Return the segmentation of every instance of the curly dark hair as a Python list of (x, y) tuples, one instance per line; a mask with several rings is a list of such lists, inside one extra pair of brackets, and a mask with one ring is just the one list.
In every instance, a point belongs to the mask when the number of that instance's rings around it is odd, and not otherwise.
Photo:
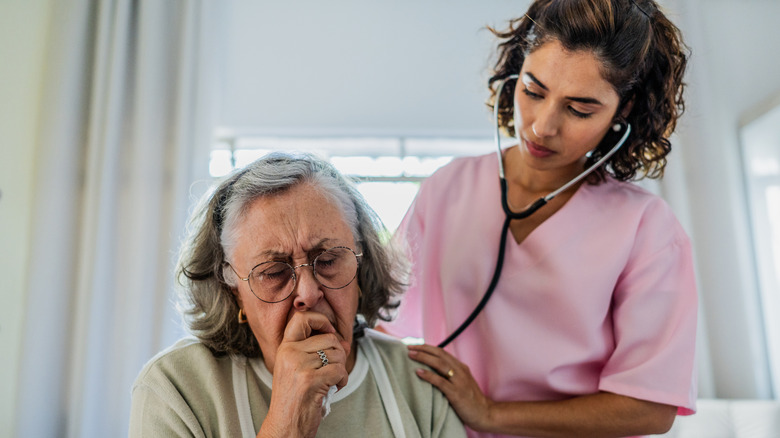
[[(626, 119), (632, 126), (632, 132), (625, 145), (589, 178), (590, 183), (602, 182), (607, 174), (623, 181), (639, 178), (661, 178), (666, 164), (666, 157), (671, 150), (669, 138), (685, 108), (683, 78), (690, 50), (683, 42), (680, 30), (668, 19), (654, 0), (535, 0), (525, 15), (510, 21), (509, 27), (505, 32), (489, 28), (500, 40), (494, 72), (488, 83), (491, 95), (487, 106), (494, 108), (497, 85), (509, 76), (520, 72), (526, 56), (548, 41), (558, 41), (568, 51), (586, 50), (593, 53), (602, 64), (602, 75), (615, 89), (620, 99), (616, 118), (630, 101), (633, 105)], [(515, 81), (507, 81), (499, 102), (499, 123), (509, 134), (514, 134), (513, 105)], [(613, 134), (608, 134), (588, 158), (586, 168), (605, 155), (614, 144)]]
[(259, 198), (277, 196), (299, 184), (310, 184), (328, 197), (338, 206), (351, 230), (356, 244), (362, 254), (357, 280), (362, 292), (358, 305), (358, 313), (363, 315), (368, 325), (373, 326), (378, 319), (389, 321), (391, 311), (398, 307), (397, 296), (405, 289), (408, 272), (407, 263), (401, 252), (388, 243), (383, 243), (384, 225), (353, 184), (326, 161), (310, 154), (294, 154), (272, 153), (229, 175), (214, 190), (203, 198), (190, 219), (189, 232), (180, 251), (177, 274), (181, 286), (179, 307), (191, 332), (215, 354), (237, 353), (250, 357), (261, 356), (259, 345), (248, 324), (237, 323), (238, 304), (232, 292), (237, 282), (235, 276), (225, 263), (239, 237), (234, 227), (252, 203)]

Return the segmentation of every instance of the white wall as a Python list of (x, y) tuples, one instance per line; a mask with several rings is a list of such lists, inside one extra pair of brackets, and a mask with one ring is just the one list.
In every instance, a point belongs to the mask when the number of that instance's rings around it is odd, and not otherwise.
[(481, 2), (470, 0), (394, 0), (342, 0), (335, 2), (304, 0), (293, 2), (260, 2), (248, 0), (233, 0), (229, 17), (228, 50), (225, 61), (225, 93), (220, 124), (235, 128), (249, 127), (263, 132), (290, 131), (302, 134), (313, 133), (430, 134), (445, 132), (451, 135), (492, 137), (490, 113), (485, 106), (485, 82), (493, 35), (483, 27), (490, 25), (505, 29), (507, 20), (524, 12), (530, 1), (496, 0)]
[(0, 0), (0, 134), (0, 253), (0, 358), (0, 436), (10, 436), (14, 428), (16, 383), (18, 377), (23, 309), (25, 305), (26, 278), (31, 265), (45, 275), (44, 268), (29, 262), (30, 227), (33, 202), (33, 179), (41, 83), (44, 69), (45, 40), (49, 17), (50, 0)]
[(679, 11), (681, 24), (693, 51), (689, 81), (689, 107), (679, 131), (690, 205), (692, 232), (696, 254), (705, 322), (710, 350), (713, 377), (717, 390), (713, 395), (724, 397), (766, 398), (772, 396), (768, 369), (759, 365), (766, 362), (766, 352), (760, 332), (761, 316), (749, 229), (738, 132), (744, 114), (780, 92), (780, 59), (775, 55), (780, 41), (780, 2), (769, 0), (688, 0), (674, 2), (673, 8)]

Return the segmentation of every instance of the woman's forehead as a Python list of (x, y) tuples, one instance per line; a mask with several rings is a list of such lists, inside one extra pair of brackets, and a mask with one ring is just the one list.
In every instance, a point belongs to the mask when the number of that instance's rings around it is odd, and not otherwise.
[(525, 59), (521, 71), (521, 80), (525, 80), (523, 75), (530, 74), (551, 91), (560, 91), (566, 94), (580, 95), (584, 94), (617, 95), (612, 85), (603, 75), (603, 63), (594, 51), (586, 50), (568, 50), (555, 39), (545, 43), (532, 52)]
[(307, 253), (314, 249), (342, 245), (354, 246), (352, 234), (337, 203), (317, 189), (308, 184), (301, 184), (277, 195), (259, 198), (252, 201), (243, 217), (237, 225), (239, 241), (237, 251), (248, 250), (256, 256), (267, 254), (286, 254)]

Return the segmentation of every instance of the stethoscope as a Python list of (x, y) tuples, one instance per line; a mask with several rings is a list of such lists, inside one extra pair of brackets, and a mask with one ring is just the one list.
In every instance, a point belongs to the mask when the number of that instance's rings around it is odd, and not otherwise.
[[(500, 98), (503, 87), (508, 80), (518, 79), (519, 75), (515, 74), (507, 77), (498, 85), (493, 111), (495, 127), (494, 139), (497, 149), (502, 207), (506, 216), (502, 229), (501, 238), (495, 270), (489, 285), (480, 301), (475, 308), (459, 327), (450, 334), (445, 340), (438, 344), (439, 348), (444, 348), (456, 338), (469, 326), (482, 310), (492, 295), (499, 280), (503, 266), (507, 238), (510, 224), (512, 220), (527, 218), (538, 210), (558, 195), (577, 183), (594, 171), (613, 155), (625, 142), (630, 135), (631, 127), (629, 123), (625, 123), (625, 131), (620, 139), (611, 150), (596, 162), (558, 189), (537, 200), (520, 212), (512, 212), (507, 199), (507, 184), (505, 176), (498, 115)], [(518, 119), (515, 117), (515, 129), (517, 142), (520, 143)], [(622, 130), (621, 125), (615, 124), (617, 133)], [(515, 116), (517, 115), (517, 109), (515, 108)]]

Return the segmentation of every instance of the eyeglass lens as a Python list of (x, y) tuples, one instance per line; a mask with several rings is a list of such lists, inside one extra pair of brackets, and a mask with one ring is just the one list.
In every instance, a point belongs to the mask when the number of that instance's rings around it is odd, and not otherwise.
[[(290, 296), (295, 286), (295, 272), (292, 266), (284, 262), (269, 261), (256, 266), (250, 273), (249, 280), (250, 289), (259, 299), (269, 302), (281, 302)], [(358, 265), (357, 257), (351, 249), (344, 247), (334, 247), (318, 255), (312, 262), (314, 275), (318, 282), (324, 287), (330, 289), (341, 289), (349, 285), (356, 277)]]

